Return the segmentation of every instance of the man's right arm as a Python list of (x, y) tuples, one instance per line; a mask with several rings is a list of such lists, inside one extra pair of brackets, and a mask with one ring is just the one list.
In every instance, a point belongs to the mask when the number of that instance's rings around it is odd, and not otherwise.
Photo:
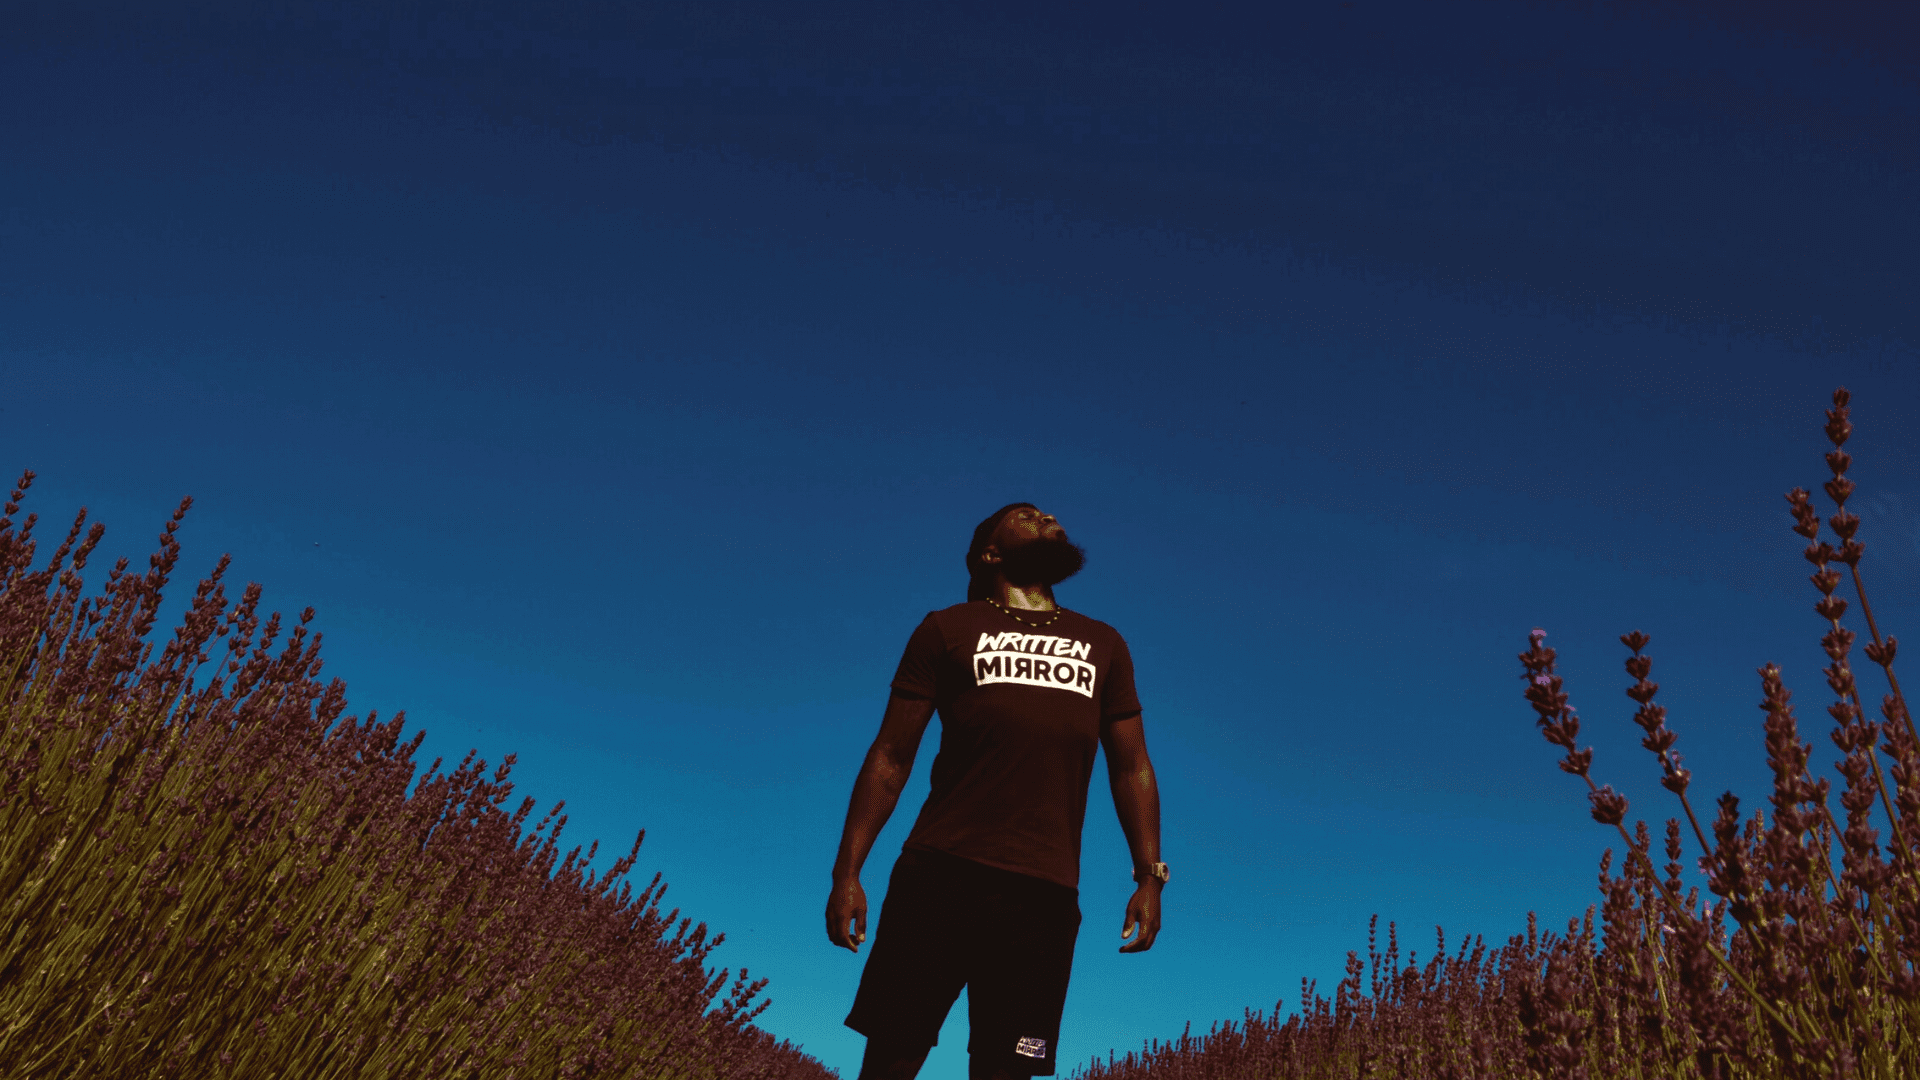
[(843, 833), (832, 875), (832, 888), (826, 914), (828, 937), (833, 944), (857, 952), (859, 943), (865, 940), (867, 903), (858, 875), (878, 835), (887, 822), (910, 775), (919, 744), (935, 708), (931, 700), (895, 695), (888, 700), (880, 732), (869, 750), (854, 785)]

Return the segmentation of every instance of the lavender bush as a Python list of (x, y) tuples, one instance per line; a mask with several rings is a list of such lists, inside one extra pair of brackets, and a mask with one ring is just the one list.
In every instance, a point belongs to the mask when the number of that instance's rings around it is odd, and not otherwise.
[[(1839, 817), (1831, 806), (1832, 783), (1810, 772), (1812, 745), (1801, 741), (1790, 695), (1775, 664), (1758, 668), (1767, 760), (1774, 774), (1770, 810), (1746, 815), (1733, 793), (1723, 794), (1705, 826), (1688, 796), (1690, 781), (1650, 676), (1649, 637), (1637, 631), (1622, 636), (1636, 723), (1682, 813), (1666, 823), (1658, 866), (1645, 822), (1626, 828), (1627, 799), (1591, 778), (1593, 750), (1578, 747), (1579, 724), (1541, 629), (1528, 636), (1525, 694), (1545, 738), (1564, 752), (1559, 767), (1586, 782), (1593, 819), (1617, 831), (1625, 850), (1616, 875), (1611, 849), (1600, 859), (1601, 904), (1553, 935), (1534, 926), (1496, 950), (1475, 939), (1449, 954), (1443, 939), (1427, 964), (1401, 963), (1392, 927), (1384, 954), (1370, 941), (1366, 965), (1353, 952), (1331, 1002), (1305, 983), (1297, 1015), (1247, 1013), (1243, 1020), (1086, 1067), (1081, 1080), (1238, 1080), (1242, 1078), (1469, 1077), (1909, 1078), (1920, 1075), (1920, 739), (1893, 669), (1898, 640), (1881, 634), (1863, 590), (1858, 517), (1849, 511), (1849, 393), (1842, 388), (1827, 413), (1829, 526), (1839, 544), (1820, 539), (1822, 522), (1808, 491), (1797, 487), (1786, 496), (1818, 593), (1833, 742), (1841, 753)], [(1861, 651), (1885, 673), (1889, 689), (1870, 718), (1849, 660), (1857, 632), (1841, 625), (1850, 603), (1835, 592), (1851, 582), (1870, 640)], [(1712, 898), (1682, 883), (1689, 838)]]
[(641, 842), (601, 875), (588, 871), (598, 847), (560, 852), (561, 805), (528, 828), (532, 798), (509, 810), (511, 756), (493, 771), (471, 755), (449, 771), (437, 761), (415, 779), (420, 735), (401, 741), (403, 717), (347, 716), (342, 682), (321, 683), (320, 634), (309, 632), (310, 607), (289, 631), (277, 613), (260, 619), (257, 584), (229, 606), (222, 582), (227, 558), (197, 587), (184, 620), (155, 655), (149, 636), (180, 552), (175, 536), (190, 499), (170, 519), (144, 574), (119, 561), (96, 594), (85, 594), (82, 573), (104, 530), (81, 514), (44, 568), (34, 570), (34, 516), (14, 525), (31, 473), (21, 479), (0, 516), (0, 865), (0, 1075), (26, 1077), (747, 1078), (797, 1080), (831, 1076), (817, 1061), (752, 1026), (765, 982), (704, 967), (724, 938), (661, 906), (660, 875), (636, 893), (627, 880)]

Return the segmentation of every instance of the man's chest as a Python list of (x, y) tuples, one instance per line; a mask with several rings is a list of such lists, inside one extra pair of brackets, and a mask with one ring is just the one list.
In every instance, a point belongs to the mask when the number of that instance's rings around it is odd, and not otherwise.
[[(956, 695), (992, 687), (1023, 692), (1012, 695), (1018, 701), (1041, 709), (1096, 701), (1106, 666), (1105, 650), (1095, 641), (1070, 635), (1012, 631), (979, 630), (956, 638), (948, 652), (950, 679)], [(1003, 692), (995, 692), (996, 699), (1009, 696)]]

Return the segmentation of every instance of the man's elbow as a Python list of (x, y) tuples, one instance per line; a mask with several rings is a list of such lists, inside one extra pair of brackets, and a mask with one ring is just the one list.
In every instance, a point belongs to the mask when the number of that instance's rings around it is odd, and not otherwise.
[(896, 792), (904, 787), (907, 778), (911, 771), (912, 761), (910, 757), (904, 759), (892, 748), (877, 744), (870, 750), (863, 772), (874, 782)]

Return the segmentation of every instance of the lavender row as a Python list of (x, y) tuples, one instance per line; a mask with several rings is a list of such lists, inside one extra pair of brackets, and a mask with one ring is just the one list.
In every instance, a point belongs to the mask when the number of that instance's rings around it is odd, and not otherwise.
[[(1786, 495), (1818, 596), (1833, 742), (1841, 754), (1837, 816), (1830, 779), (1816, 776), (1778, 666), (1758, 668), (1767, 760), (1775, 778), (1768, 809), (1746, 814), (1731, 791), (1722, 795), (1704, 826), (1689, 795), (1691, 781), (1652, 681), (1647, 634), (1622, 636), (1636, 724), (1681, 812), (1666, 821), (1660, 864), (1646, 823), (1627, 828), (1628, 800), (1592, 778), (1593, 749), (1579, 747), (1580, 725), (1541, 629), (1532, 631), (1524, 654), (1525, 692), (1544, 738), (1563, 752), (1559, 768), (1585, 782), (1591, 817), (1618, 834), (1625, 853), (1616, 875), (1610, 849), (1599, 863), (1603, 903), (1556, 934), (1530, 929), (1495, 950), (1476, 938), (1449, 954), (1444, 940), (1426, 965), (1402, 964), (1393, 928), (1384, 954), (1370, 938), (1367, 964), (1353, 952), (1331, 1002), (1304, 983), (1298, 1012), (1258, 1014), (1085, 1067), (1079, 1080), (1262, 1080), (1365, 1077), (1445, 1078), (1492, 1077), (1901, 1078), (1920, 1075), (1920, 740), (1893, 667), (1899, 642), (1879, 630), (1862, 583), (1858, 517), (1850, 511), (1850, 394), (1840, 388), (1826, 417), (1830, 541), (1821, 539), (1822, 518), (1805, 488)], [(1861, 650), (1884, 674), (1889, 688), (1870, 717), (1849, 659), (1858, 634), (1841, 623), (1850, 603), (1836, 592), (1850, 581), (1870, 640)], [(1689, 840), (1707, 893), (1683, 880)]]
[(277, 613), (260, 618), (258, 584), (227, 603), (224, 559), (197, 587), (185, 618), (155, 654), (152, 630), (180, 550), (175, 536), (190, 499), (172, 516), (144, 573), (119, 560), (93, 595), (81, 575), (104, 530), (83, 512), (45, 566), (35, 571), (35, 516), (14, 523), (32, 472), (22, 477), (0, 516), (0, 713), (0, 1058), (10, 1075), (57, 1077), (741, 1078), (807, 1080), (832, 1075), (816, 1061), (753, 1026), (765, 981), (705, 967), (724, 936), (662, 907), (660, 875), (636, 892), (629, 879), (641, 841), (603, 873), (590, 871), (598, 846), (561, 851), (562, 805), (531, 824), (532, 798), (511, 806), (510, 757), (492, 770), (471, 755), (454, 767), (415, 768), (421, 735), (402, 740), (403, 715), (350, 717), (341, 681), (321, 682), (320, 640), (308, 608), (289, 629)]

